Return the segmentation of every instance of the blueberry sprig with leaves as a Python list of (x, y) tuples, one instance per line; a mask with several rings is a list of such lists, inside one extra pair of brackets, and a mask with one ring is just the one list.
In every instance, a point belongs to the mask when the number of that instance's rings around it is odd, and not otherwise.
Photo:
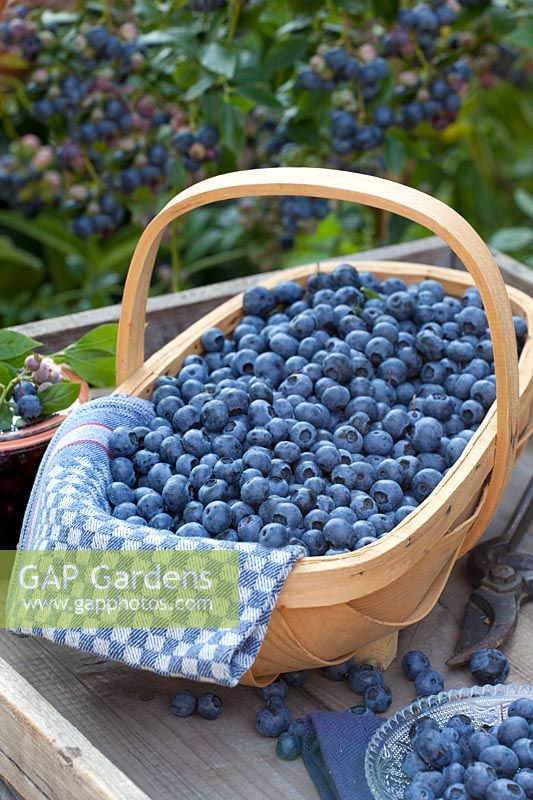
[(80, 390), (80, 384), (67, 378), (61, 368), (61, 364), (66, 363), (80, 377), (95, 386), (111, 386), (114, 382), (114, 368), (117, 328), (116, 324), (107, 324), (96, 328), (63, 350), (47, 357), (36, 351), (41, 343), (19, 332), (7, 329), (0, 330), (0, 431), (10, 431), (35, 422), (47, 416), (69, 408), (77, 400)]

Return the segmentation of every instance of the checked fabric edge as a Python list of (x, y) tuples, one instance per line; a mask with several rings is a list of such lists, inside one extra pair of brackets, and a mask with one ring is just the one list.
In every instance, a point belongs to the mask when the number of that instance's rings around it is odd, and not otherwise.
[(154, 416), (153, 407), (147, 401), (123, 395), (114, 395), (84, 404), (64, 422), (52, 440), (39, 469), (24, 519), (19, 549), (164, 550), (191, 551), (236, 550), (239, 554), (239, 629), (211, 628), (207, 629), (179, 628), (150, 630), (136, 629), (43, 628), (17, 629), (15, 633), (40, 637), (106, 658), (117, 660), (129, 666), (151, 670), (163, 675), (234, 686), (253, 663), (264, 639), (271, 615), (285, 581), (294, 565), (303, 554), (298, 548), (271, 551), (253, 545), (182, 537), (145, 526), (134, 526), (111, 516), (105, 490), (111, 480), (107, 442), (110, 432), (119, 425), (135, 426), (149, 423)]

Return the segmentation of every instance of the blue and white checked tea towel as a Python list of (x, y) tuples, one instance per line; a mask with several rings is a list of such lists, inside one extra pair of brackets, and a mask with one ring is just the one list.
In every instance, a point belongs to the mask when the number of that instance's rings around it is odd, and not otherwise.
[(145, 526), (135, 526), (111, 516), (106, 490), (111, 480), (107, 442), (111, 431), (119, 425), (134, 426), (147, 424), (155, 416), (152, 405), (146, 401), (121, 395), (115, 395), (87, 403), (74, 412), (62, 425), (49, 446), (39, 470), (25, 516), (19, 548), (25, 549), (148, 550), (204, 550), (237, 549), (239, 556), (239, 629), (181, 628), (149, 630), (130, 628), (51, 628), (24, 629), (23, 633), (42, 637), (106, 658), (118, 660), (130, 666), (149, 669), (164, 675), (234, 686), (253, 663), (265, 636), (270, 617), (286, 578), (302, 553), (296, 548), (271, 551), (249, 544), (181, 537)]

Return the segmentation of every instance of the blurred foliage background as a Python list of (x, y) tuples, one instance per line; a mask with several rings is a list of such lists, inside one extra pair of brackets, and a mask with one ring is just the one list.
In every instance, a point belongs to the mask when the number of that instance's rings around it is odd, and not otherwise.
[[(421, 188), (457, 208), (490, 244), (533, 266), (532, 124), (533, 108), (529, 86), (533, 15), (532, 0), (432, 0), (426, 3), (386, 0), (137, 0), (8, 4), (0, 16), (0, 327), (119, 301), (130, 256), (144, 224), (180, 189), (207, 176), (235, 169), (276, 165), (327, 166), (385, 176)], [(198, 210), (177, 223), (164, 242), (151, 291), (159, 293), (424, 236), (426, 232), (415, 225), (383, 213), (337, 203), (289, 198), (241, 201)]]

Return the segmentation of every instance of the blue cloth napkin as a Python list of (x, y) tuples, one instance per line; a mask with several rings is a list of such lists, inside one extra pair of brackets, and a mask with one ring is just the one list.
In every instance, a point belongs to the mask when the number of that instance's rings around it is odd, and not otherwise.
[(64, 422), (52, 441), (41, 464), (26, 511), (19, 548), (29, 550), (61, 549), (210, 551), (231, 549), (239, 552), (239, 629), (209, 628), (205, 629), (183, 628), (148, 630), (132, 628), (31, 628), (16, 632), (43, 637), (102, 657), (121, 661), (129, 666), (149, 669), (161, 674), (234, 687), (252, 665), (263, 642), (271, 615), (286, 579), (296, 562), (304, 553), (302, 548), (266, 549), (256, 545), (180, 536), (145, 526), (136, 526), (112, 517), (106, 491), (111, 479), (108, 440), (111, 431), (119, 425), (134, 426), (149, 424), (155, 415), (152, 404), (140, 399), (121, 395), (115, 395), (84, 404)]
[(321, 800), (373, 800), (365, 776), (364, 763), (367, 746), (374, 733), (384, 720), (367, 710), (364, 714), (359, 714), (348, 711), (342, 712), (314, 712), (308, 715), (314, 729), (315, 736), (304, 737), (303, 748), (303, 761), (315, 785)]

